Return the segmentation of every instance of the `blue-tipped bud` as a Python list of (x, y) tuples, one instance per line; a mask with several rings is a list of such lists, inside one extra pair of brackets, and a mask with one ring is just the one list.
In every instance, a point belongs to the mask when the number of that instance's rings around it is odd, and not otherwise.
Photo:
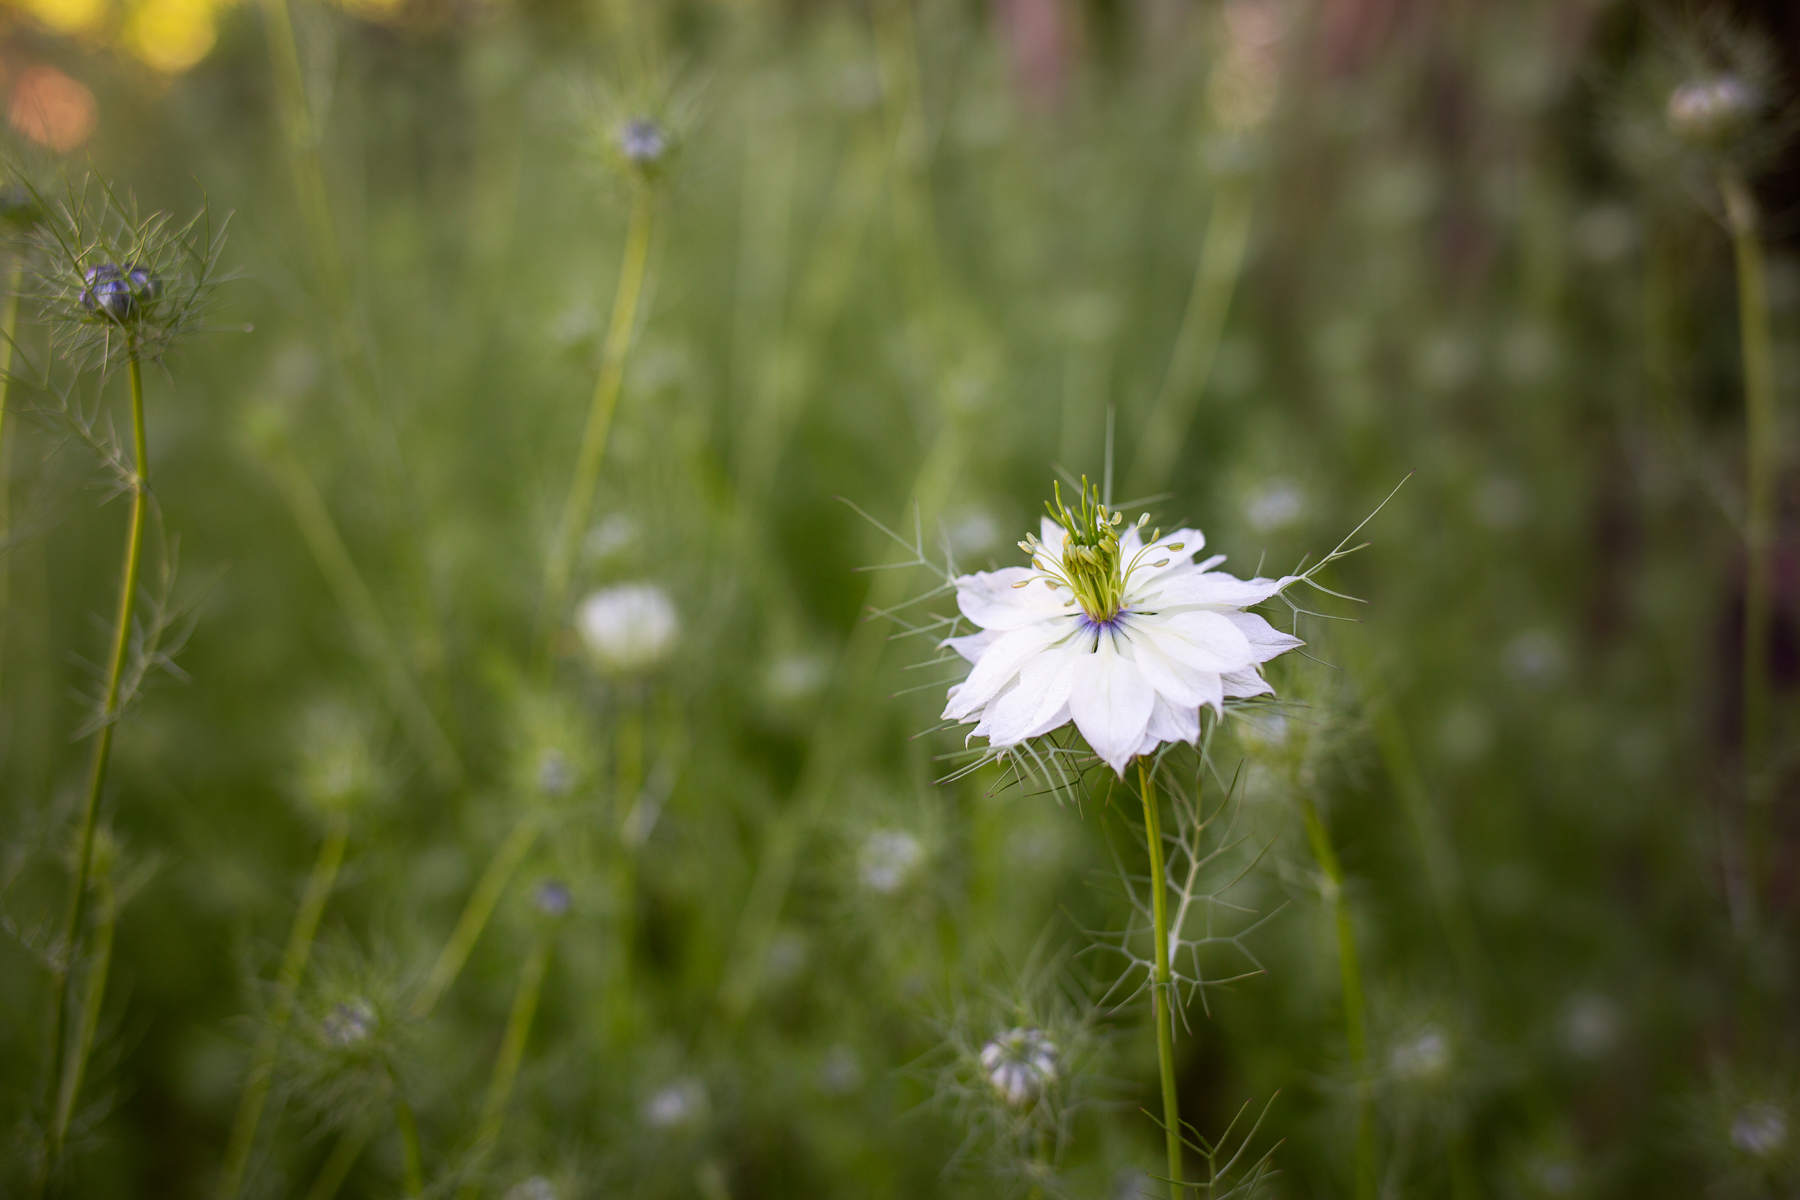
[(373, 1007), (367, 1000), (356, 998), (335, 1005), (321, 1022), (322, 1032), (329, 1043), (341, 1049), (349, 1049), (367, 1041), (376, 1028), (378, 1017)]
[(124, 268), (107, 262), (88, 269), (84, 274), (85, 287), (79, 295), (80, 302), (90, 311), (119, 323), (125, 323), (138, 317), (142, 304), (153, 301), (161, 294), (162, 282), (146, 268), (137, 264), (127, 264)]
[(1706, 147), (1728, 140), (1749, 125), (1761, 107), (1761, 97), (1750, 83), (1736, 75), (1725, 74), (1688, 81), (1676, 88), (1667, 101), (1666, 114), (1670, 129), (1682, 140), (1696, 146)]
[(572, 903), (572, 896), (568, 887), (560, 881), (549, 880), (540, 884), (534, 895), (534, 904), (543, 915), (554, 918), (560, 917), (567, 913)]
[(667, 140), (661, 128), (651, 120), (644, 118), (632, 118), (623, 123), (616, 136), (619, 151), (628, 162), (641, 168), (651, 167), (661, 160), (667, 149)]

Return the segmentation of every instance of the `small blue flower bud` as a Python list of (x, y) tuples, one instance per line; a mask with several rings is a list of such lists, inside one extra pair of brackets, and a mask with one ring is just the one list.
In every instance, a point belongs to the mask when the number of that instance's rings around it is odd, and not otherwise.
[(162, 294), (162, 281), (150, 272), (148, 268), (138, 264), (130, 264), (126, 269), (126, 276), (136, 297), (145, 300), (154, 300)]
[(546, 916), (554, 918), (564, 915), (572, 905), (572, 896), (568, 887), (559, 881), (549, 880), (540, 884), (535, 893), (534, 901), (539, 911)]
[(136, 307), (132, 284), (118, 267), (112, 264), (102, 264), (86, 270), (83, 281), (88, 285), (80, 293), (80, 301), (89, 310), (121, 323), (129, 319), (134, 313)]
[(622, 155), (632, 164), (641, 167), (651, 166), (662, 158), (667, 148), (666, 136), (653, 121), (643, 118), (633, 118), (623, 124), (617, 134), (617, 144)]
[(334, 1046), (345, 1049), (353, 1047), (367, 1040), (374, 1031), (378, 1018), (373, 1006), (363, 999), (358, 998), (335, 1005), (322, 1021), (322, 1030), (327, 1040)]

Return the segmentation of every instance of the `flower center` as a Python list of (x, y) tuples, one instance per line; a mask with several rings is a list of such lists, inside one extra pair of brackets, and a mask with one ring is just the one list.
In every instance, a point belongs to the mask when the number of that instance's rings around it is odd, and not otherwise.
[[(1065, 606), (1078, 605), (1095, 625), (1108, 625), (1123, 612), (1125, 591), (1131, 575), (1151, 549), (1179, 551), (1183, 546), (1156, 547), (1161, 530), (1155, 531), (1129, 563), (1123, 561), (1120, 536), (1123, 514), (1108, 511), (1096, 487), (1091, 487), (1084, 476), (1078, 506), (1072, 511), (1062, 500), (1059, 484), (1054, 486), (1055, 501), (1045, 503), (1050, 516), (1065, 530), (1058, 568), (1055, 559), (1035, 536), (1030, 535), (1018, 545), (1029, 554), (1044, 583), (1054, 589), (1065, 589), (1072, 593)], [(1165, 556), (1151, 566), (1166, 566), (1170, 560)], [(1136, 524), (1139, 529), (1149, 520), (1145, 513)], [(1013, 586), (1023, 587), (1034, 581), (1028, 579)]]

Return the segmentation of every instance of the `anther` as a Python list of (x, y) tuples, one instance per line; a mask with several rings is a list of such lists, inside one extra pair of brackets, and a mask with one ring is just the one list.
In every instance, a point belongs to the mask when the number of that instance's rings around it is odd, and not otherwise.
[(1167, 548), (1174, 552), (1181, 552), (1184, 548), (1184, 543), (1173, 543)]
[(1027, 579), (1010, 585), (1012, 589), (1016, 590), (1028, 586), (1033, 580)]

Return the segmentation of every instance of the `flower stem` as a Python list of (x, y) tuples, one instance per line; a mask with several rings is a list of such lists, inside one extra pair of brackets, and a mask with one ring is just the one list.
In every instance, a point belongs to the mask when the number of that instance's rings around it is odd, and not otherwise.
[[(482, 1109), (473, 1160), (480, 1163), (497, 1143), (502, 1127), (506, 1105), (510, 1097), (529, 1036), (551, 952), (551, 937), (542, 933), (522, 965), (514, 1000)], [(463, 1189), (462, 1196), (473, 1196), (475, 1188), (472, 1182)]]
[[(10, 459), (10, 430), (6, 421), (8, 395), (24, 263), (24, 254), (16, 251), (12, 256), (3, 311), (0, 315), (0, 545), (4, 545), (10, 534), (10, 490), (8, 478)], [(0, 554), (0, 629), (6, 629), (10, 595), (10, 555)], [(0, 652), (4, 651), (4, 641), (0, 638)]]
[(59, 1145), (64, 1138), (72, 1119), (85, 1065), (93, 1046), (108, 976), (116, 918), (116, 905), (108, 870), (101, 868), (94, 877), (94, 889), (99, 895), (99, 919), (82, 1009), (82, 1019), (77, 1033), (76, 1051), (61, 1087), (55, 1114), (54, 1138)]
[(411, 1106), (396, 1086), (394, 1103), (397, 1128), (401, 1137), (403, 1154), (403, 1192), (410, 1197), (422, 1196), (424, 1190), (423, 1158), (416, 1119)]
[(294, 919), (277, 979), (277, 993), (268, 1022), (257, 1044), (228, 1148), (224, 1196), (229, 1200), (240, 1193), (260, 1118), (272, 1080), (271, 1073), (279, 1039), (292, 1015), (295, 995), (310, 955), (322, 914), (333, 887), (346, 848), (348, 821), (342, 813), (333, 813)]
[(1742, 748), (1746, 785), (1746, 835), (1752, 896), (1758, 895), (1766, 866), (1766, 831), (1770, 793), (1767, 757), (1770, 692), (1769, 666), (1772, 623), (1771, 554), (1775, 516), (1775, 479), (1777, 462), (1775, 377), (1766, 279), (1755, 198), (1743, 178), (1728, 170), (1719, 178), (1735, 252), (1746, 413), (1746, 574), (1744, 602)]
[(572, 478), (546, 572), (540, 624), (547, 633), (561, 622), (577, 548), (589, 519), (617, 405), (646, 272), (651, 231), (653, 194), (647, 185), (635, 187), (622, 264), (596, 386)]
[(305, 1196), (305, 1200), (334, 1200), (350, 1170), (369, 1139), (369, 1130), (366, 1125), (347, 1130), (340, 1135), (334, 1147)]
[(1173, 989), (1163, 852), (1158, 797), (1148, 759), (1141, 757), (1136, 761), (1146, 826), (1146, 842), (1150, 861), (1155, 962), (1152, 985), (1153, 1017), (1156, 1027), (1171, 1200), (1182, 1200), (1182, 1145), (1173, 1048)]
[[(131, 617), (139, 573), (145, 516), (148, 504), (148, 468), (140, 364), (135, 341), (127, 343), (134, 449), (131, 513), (105, 695), (81, 819), (74, 880), (56, 957), (57, 998), (52, 1019), (50, 1086), (57, 1097), (80, 1075), (84, 1052), (79, 1051), (71, 1062), (65, 1043), (69, 1019), (71, 971), (84, 925), (99, 803), (106, 777), (130, 639)], [(46, 1171), (60, 1154), (64, 1130), (52, 1122)]]
[(535, 816), (529, 814), (522, 818), (498, 848), (477, 883), (452, 933), (412, 1007), (412, 1015), (419, 1020), (427, 1017), (460, 972), (492, 913), (506, 885), (536, 840), (539, 830)]
[(1365, 1002), (1352, 921), (1342, 895), (1343, 874), (1341, 864), (1331, 844), (1327, 832), (1310, 797), (1303, 797), (1303, 809), (1310, 843), (1318, 865), (1327, 878), (1326, 898), (1332, 909), (1339, 955), (1346, 1039), (1357, 1078), (1357, 1145), (1355, 1161), (1355, 1192), (1356, 1200), (1372, 1200), (1376, 1193), (1375, 1149), (1372, 1100), (1368, 1075), (1368, 1045)]

